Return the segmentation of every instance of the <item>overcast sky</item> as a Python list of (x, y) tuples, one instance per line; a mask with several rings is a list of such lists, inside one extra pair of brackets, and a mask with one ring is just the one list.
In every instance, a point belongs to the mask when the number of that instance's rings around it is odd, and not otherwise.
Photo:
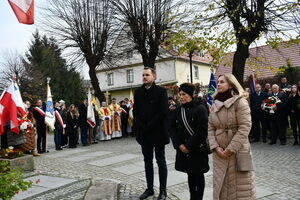
[[(32, 39), (32, 33), (34, 33), (36, 29), (38, 29), (39, 20), (41, 17), (41, 7), (45, 7), (47, 0), (39, 0), (35, 1), (35, 24), (31, 25), (26, 25), (19, 23), (16, 17), (7, 0), (0, 0), (0, 62), (3, 62), (5, 57), (8, 52), (16, 52), (22, 55), (24, 55), (28, 48), (29, 44)], [(87, 72), (82, 74), (86, 80), (88, 77)]]

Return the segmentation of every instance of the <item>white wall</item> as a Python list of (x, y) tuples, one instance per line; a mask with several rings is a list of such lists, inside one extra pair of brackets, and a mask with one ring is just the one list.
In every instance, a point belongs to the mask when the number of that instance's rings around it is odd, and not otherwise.
[[(104, 72), (98, 72), (97, 75), (100, 83), (100, 87), (103, 91), (112, 89), (117, 88), (131, 87), (136, 86), (142, 84), (142, 75), (144, 67), (143, 65), (138, 65), (140, 66), (129, 67), (118, 69), (111, 70)], [(174, 60), (170, 60), (170, 61), (157, 62), (156, 64), (157, 74), (157, 78), (156, 82), (158, 83), (165, 82), (174, 81), (176, 80), (175, 69), (175, 65)], [(127, 83), (127, 75), (126, 71), (130, 69), (133, 69), (133, 83)], [(107, 74), (109, 73), (113, 73), (114, 81), (112, 86), (108, 86), (107, 81)]]

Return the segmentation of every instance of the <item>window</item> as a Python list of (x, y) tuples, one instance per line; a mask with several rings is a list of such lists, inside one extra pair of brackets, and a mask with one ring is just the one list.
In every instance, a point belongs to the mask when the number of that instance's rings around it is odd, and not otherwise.
[(129, 69), (131, 70), (127, 70), (127, 83), (133, 83), (133, 69)]
[(127, 51), (127, 58), (132, 58), (133, 56), (133, 51)]
[(199, 79), (199, 67), (198, 66), (194, 66), (194, 77), (195, 79)]
[(112, 86), (113, 84), (113, 73), (109, 73), (107, 74), (108, 86)]
[(201, 49), (198, 53), (198, 54), (200, 57), (204, 57), (204, 51), (202, 50)]

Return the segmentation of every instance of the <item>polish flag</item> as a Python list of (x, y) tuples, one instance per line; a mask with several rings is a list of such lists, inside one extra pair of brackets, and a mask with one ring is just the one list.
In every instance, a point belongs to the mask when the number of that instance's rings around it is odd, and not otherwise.
[(96, 123), (94, 109), (94, 107), (92, 103), (92, 97), (90, 89), (88, 89), (88, 100), (87, 115), (87, 123), (93, 128), (95, 127)]
[(17, 134), (19, 133), (18, 125), (18, 113), (20, 117), (24, 117), (26, 114), (26, 112), (22, 99), (19, 89), (16, 83), (12, 82), (13, 83), (9, 86), (7, 90), (3, 91), (0, 101), (0, 135), (2, 135), (4, 131), (3, 127), (8, 122), (10, 122), (10, 127), (11, 131)]
[(8, 1), (14, 12), (19, 22), (25, 24), (34, 24), (34, 0), (8, 0)]

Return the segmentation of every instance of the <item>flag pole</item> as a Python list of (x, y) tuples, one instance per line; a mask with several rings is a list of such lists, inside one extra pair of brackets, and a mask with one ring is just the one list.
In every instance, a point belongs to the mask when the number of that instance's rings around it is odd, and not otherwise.
[[(49, 151), (48, 150), (48, 127), (46, 124), (46, 133), (45, 138), (46, 136), (45, 152)], [(51, 78), (49, 77), (47, 77), (47, 89), (48, 89)], [(46, 102), (48, 98), (49, 97), (47, 97)], [(48, 96), (48, 91), (47, 94)]]

